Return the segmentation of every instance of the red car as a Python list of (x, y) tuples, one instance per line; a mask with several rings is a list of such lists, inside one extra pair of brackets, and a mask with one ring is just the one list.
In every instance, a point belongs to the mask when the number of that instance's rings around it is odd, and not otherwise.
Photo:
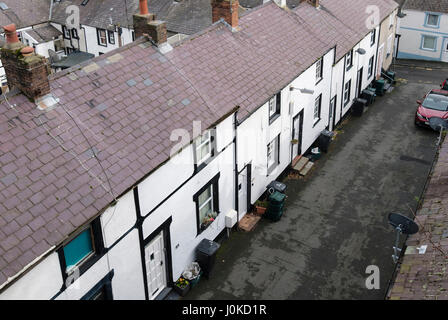
[(444, 119), (448, 119), (448, 90), (434, 89), (427, 93), (422, 101), (417, 99), (418, 107), (415, 116), (415, 125), (422, 126), (429, 127), (429, 119), (432, 117), (438, 117)]

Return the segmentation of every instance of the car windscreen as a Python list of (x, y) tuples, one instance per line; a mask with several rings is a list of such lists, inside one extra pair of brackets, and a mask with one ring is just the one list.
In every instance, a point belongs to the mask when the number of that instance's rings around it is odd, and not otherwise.
[(443, 95), (434, 93), (430, 93), (423, 102), (422, 106), (430, 109), (442, 111), (448, 111), (448, 96)]

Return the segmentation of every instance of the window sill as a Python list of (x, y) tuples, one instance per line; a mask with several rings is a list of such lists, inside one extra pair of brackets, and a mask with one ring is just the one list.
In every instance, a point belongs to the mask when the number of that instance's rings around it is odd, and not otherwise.
[(346, 67), (346, 72), (348, 72), (352, 69), (353, 65), (349, 66), (347, 69)]
[(274, 121), (280, 117), (280, 113), (277, 113), (275, 114), (269, 118), (269, 125), (271, 125)]
[(316, 120), (315, 118), (313, 125), (313, 129), (321, 120), (321, 118), (317, 118)]
[(318, 85), (323, 79), (323, 77), (321, 77), (316, 83), (315, 85)]

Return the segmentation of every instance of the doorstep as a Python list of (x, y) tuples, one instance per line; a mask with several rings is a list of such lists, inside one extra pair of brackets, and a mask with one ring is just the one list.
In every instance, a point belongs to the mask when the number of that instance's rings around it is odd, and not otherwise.
[(244, 231), (249, 232), (254, 230), (256, 225), (259, 221), (261, 218), (261, 216), (252, 214), (253, 213), (247, 213), (240, 221), (238, 225), (239, 229), (243, 230)]

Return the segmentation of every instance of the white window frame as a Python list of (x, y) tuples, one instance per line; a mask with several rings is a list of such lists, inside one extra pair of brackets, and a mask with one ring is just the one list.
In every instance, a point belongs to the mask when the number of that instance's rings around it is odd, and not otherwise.
[(368, 72), (368, 80), (373, 74), (374, 60), (374, 56), (373, 56), (369, 59)]
[(276, 99), (276, 95), (270, 99), (269, 102), (269, 118), (272, 118), (277, 112)]
[[(440, 15), (429, 13), (428, 13), (426, 17), (425, 25), (427, 26), (434, 27), (438, 27), (439, 25), (439, 23)], [(430, 24), (429, 21), (431, 16), (433, 16), (437, 17), (437, 19), (436, 24)]]
[(277, 166), (279, 161), (278, 157), (279, 153), (278, 151), (279, 145), (279, 135), (273, 139), (267, 146), (267, 160), (268, 174)]
[(323, 58), (320, 58), (316, 63), (316, 83), (318, 83), (321, 79), (322, 81), (323, 75)]
[[(195, 151), (196, 155), (197, 165), (199, 165), (203, 163), (210, 158), (211, 158), (212, 154), (212, 144), (211, 131), (207, 130), (204, 134), (197, 138), (195, 146)], [(204, 146), (208, 144), (209, 146), (209, 151), (206, 155), (201, 158), (200, 157), (202, 154), (201, 150), (202, 150), (203, 145)], [(206, 137), (205, 141), (204, 137)]]
[(387, 40), (387, 48), (386, 55), (387, 57), (391, 54), (392, 50), (392, 45), (393, 35), (389, 35), (388, 39)]
[(353, 50), (351, 50), (346, 56), (346, 71), (348, 71), (353, 65)]
[(350, 80), (346, 82), (344, 86), (344, 98), (343, 96), (344, 102), (344, 106), (345, 106), (349, 103), (350, 99), (351, 92), (351, 80)]
[(371, 34), (370, 43), (372, 47), (376, 42), (376, 29), (374, 29), (371, 32)]
[[(108, 38), (107, 31), (104, 29), (97, 28), (97, 35), (98, 45), (107, 47)], [(100, 41), (102, 40), (101, 33), (104, 32), (104, 42)]]
[[(214, 210), (213, 188), (213, 184), (209, 184), (211, 185), (205, 189), (198, 197), (198, 204), (199, 212), (198, 212), (200, 224), (202, 224), (202, 220), (207, 216), (211, 214), (213, 214)], [(207, 204), (211, 203), (211, 211), (206, 214), (205, 216), (201, 217), (201, 211)], [(209, 189), (210, 191), (210, 197), (206, 199), (205, 200), (202, 204), (200, 203), (201, 195), (208, 191)]]
[(314, 124), (313, 122), (314, 126), (321, 118), (320, 119), (321, 113), (322, 96), (321, 94), (315, 99), (314, 112)]
[[(436, 51), (437, 47), (437, 37), (428, 35), (422, 35), (422, 41), (421, 45), (423, 50)], [(425, 42), (425, 38), (433, 38), (434, 40), (434, 46), (435, 47), (431, 48), (424, 47)]]

